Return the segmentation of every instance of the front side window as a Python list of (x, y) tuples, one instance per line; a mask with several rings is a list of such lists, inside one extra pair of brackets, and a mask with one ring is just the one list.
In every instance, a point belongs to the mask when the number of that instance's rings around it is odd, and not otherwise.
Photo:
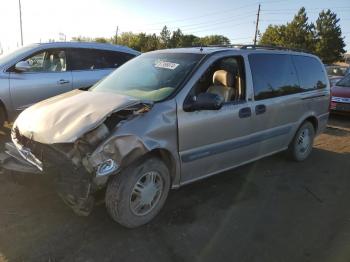
[(202, 93), (212, 93), (218, 95), (222, 98), (224, 102), (236, 102), (245, 100), (245, 95), (246, 91), (245, 84), (245, 73), (243, 59), (241, 56), (233, 56), (231, 57), (225, 57), (217, 60), (209, 66), (205, 72), (199, 79), (194, 86), (190, 93), (190, 97), (195, 97)]
[(67, 70), (66, 61), (66, 56), (65, 51), (61, 50), (48, 50), (43, 52), (34, 55), (26, 59), (26, 60), (31, 67), (27, 72), (62, 72)]
[(305, 91), (325, 88), (327, 85), (327, 80), (324, 72), (320, 62), (316, 59), (312, 57), (297, 55), (293, 56), (293, 61), (295, 65), (300, 81), (301, 88)]
[(301, 91), (296, 73), (289, 55), (279, 54), (252, 54), (248, 56), (251, 69), (253, 80), (255, 100), (259, 100), (297, 93)]
[(95, 92), (110, 92), (147, 100), (158, 101), (165, 99), (173, 93), (180, 85), (204, 56), (203, 54), (177, 53), (146, 53), (135, 58), (122, 65), (106, 78), (91, 88), (90, 91)]

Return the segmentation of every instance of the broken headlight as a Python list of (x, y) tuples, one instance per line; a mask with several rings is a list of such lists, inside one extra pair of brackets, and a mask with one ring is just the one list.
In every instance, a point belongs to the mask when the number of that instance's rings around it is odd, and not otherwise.
[(103, 176), (108, 175), (112, 173), (117, 170), (119, 166), (117, 164), (114, 160), (110, 159), (107, 160), (103, 162), (97, 167), (96, 176)]

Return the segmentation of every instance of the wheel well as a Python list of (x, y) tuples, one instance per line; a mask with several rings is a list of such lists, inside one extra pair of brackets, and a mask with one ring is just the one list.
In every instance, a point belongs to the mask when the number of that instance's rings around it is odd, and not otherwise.
[(318, 126), (318, 121), (316, 117), (315, 116), (311, 116), (307, 118), (303, 121), (303, 123), (307, 121), (308, 121), (313, 125), (315, 132), (317, 132)]
[[(150, 157), (156, 157), (163, 161), (168, 168), (170, 173), (171, 185), (175, 181), (176, 177), (176, 161), (168, 150), (164, 149), (157, 148), (150, 151), (138, 157), (137, 157), (131, 161), (126, 163), (122, 166), (122, 170), (129, 167), (129, 166), (136, 165), (141, 162)], [(108, 178), (110, 179), (114, 176), (112, 176)]]
[(168, 151), (164, 149), (155, 149), (146, 154), (146, 156), (153, 155), (151, 156), (155, 156), (161, 159), (166, 165), (169, 169), (170, 174), (171, 178), (171, 182), (172, 184), (175, 180), (176, 172), (176, 164), (175, 160), (169, 151)]

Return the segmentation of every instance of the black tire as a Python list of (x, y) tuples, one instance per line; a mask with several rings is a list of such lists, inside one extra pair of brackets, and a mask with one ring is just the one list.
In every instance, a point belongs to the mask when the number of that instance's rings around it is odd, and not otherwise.
[[(315, 134), (315, 129), (313, 125), (308, 121), (306, 121), (300, 126), (293, 139), (289, 147), (288, 152), (291, 159), (298, 162), (303, 161), (310, 155), (312, 151)], [(308, 134), (305, 136), (306, 132)]]
[(6, 116), (5, 111), (1, 105), (0, 108), (0, 130), (4, 130), (5, 127), (4, 126), (6, 120)]
[[(169, 171), (165, 164), (160, 159), (152, 157), (144, 160), (127, 168), (122, 172), (111, 179), (108, 184), (107, 187), (105, 199), (107, 211), (114, 220), (125, 227), (134, 228), (145, 224), (149, 222), (159, 213), (165, 202), (170, 188), (171, 181)], [(137, 187), (142, 179), (146, 179), (151, 174), (155, 174), (157, 179), (154, 185), (162, 183), (162, 190), (153, 197), (153, 190), (150, 197), (150, 194), (138, 192), (139, 198), (143, 200), (142, 195), (147, 195), (148, 199), (152, 198), (151, 204), (154, 200), (155, 202), (153, 206), (149, 205), (149, 209), (147, 213), (143, 214), (136, 214), (135, 208), (132, 207), (133, 201), (136, 202), (133, 198), (138, 189)], [(143, 192), (147, 192), (143, 188)]]

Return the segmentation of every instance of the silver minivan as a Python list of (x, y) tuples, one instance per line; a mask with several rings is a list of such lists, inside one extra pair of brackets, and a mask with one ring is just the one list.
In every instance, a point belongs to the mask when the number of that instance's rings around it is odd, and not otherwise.
[(127, 47), (108, 44), (76, 42), (57, 42), (51, 43), (32, 44), (0, 58), (0, 125), (2, 126), (5, 121), (12, 121), (19, 113), (32, 104), (53, 96), (76, 89), (90, 87), (111, 72), (116, 68), (141, 53)]
[(3, 169), (54, 176), (59, 195), (76, 213), (85, 215), (91, 213), (96, 193), (106, 188), (105, 199), (107, 210), (114, 220), (127, 227), (135, 227), (147, 223), (158, 213), (165, 202), (170, 188), (176, 188), (287, 149), (291, 158), (297, 161), (305, 160), (311, 153), (315, 136), (325, 129), (329, 113), (330, 90), (325, 69), (319, 58), (310, 54), (294, 51), (255, 46), (240, 46), (236, 47), (213, 47), (160, 50), (143, 54), (124, 64), (103, 80), (86, 91), (77, 90), (40, 102), (21, 113), (15, 122), (12, 131), (12, 143), (6, 144), (7, 155), (1, 154)]

